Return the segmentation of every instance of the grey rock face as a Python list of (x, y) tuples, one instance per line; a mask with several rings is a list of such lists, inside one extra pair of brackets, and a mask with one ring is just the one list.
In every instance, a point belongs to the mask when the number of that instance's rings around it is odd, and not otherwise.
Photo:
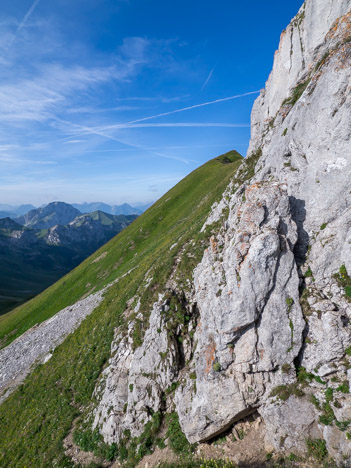
[[(349, 395), (343, 393), (339, 383), (350, 381), (348, 350), (351, 345), (351, 305), (336, 275), (343, 264), (351, 276), (351, 195), (350, 186), (351, 164), (351, 11), (349, 0), (307, 0), (283, 34), (271, 75), (252, 111), (252, 136), (248, 157), (260, 155), (252, 180), (242, 187), (233, 179), (220, 202), (215, 204), (203, 229), (228, 213), (224, 224), (213, 238), (194, 274), (194, 280), (187, 301), (200, 312), (192, 345), (188, 349), (186, 365), (180, 366), (176, 347), (167, 334), (162, 318), (163, 302), (154, 305), (148, 331), (140, 348), (133, 350), (130, 338), (117, 335), (109, 368), (105, 372), (106, 383), (101, 385), (102, 399), (95, 413), (94, 427), (99, 427), (106, 441), (118, 441), (124, 428), (138, 435), (148, 418), (146, 407), (155, 411), (176, 409), (182, 429), (190, 442), (206, 441), (226, 430), (231, 425), (257, 408), (266, 423), (266, 444), (273, 449), (297, 453), (306, 451), (306, 438), (324, 438), (329, 452), (340, 464), (351, 455), (344, 430), (351, 407)], [(295, 366), (305, 368), (304, 397), (300, 398), (291, 394), (297, 385)], [(160, 396), (173, 381), (179, 384), (173, 399), (163, 405)], [(277, 387), (292, 392), (282, 399), (272, 397), (272, 391)], [(332, 406), (333, 416), (328, 426), (323, 419), (326, 403)], [(158, 353), (167, 351), (167, 358), (160, 360)], [(316, 400), (314, 407), (309, 400), (312, 394)], [(171, 288), (178, 289), (174, 277)], [(330, 402), (331, 390), (335, 400)]]
[(174, 340), (168, 336), (162, 317), (167, 305), (161, 296), (159, 301), (155, 303), (149, 321), (149, 326), (142, 345), (134, 351), (131, 336), (135, 325), (132, 321), (129, 326), (129, 332), (127, 336), (117, 335), (113, 345), (112, 354), (109, 365), (104, 372), (100, 386), (95, 393), (101, 394), (101, 401), (94, 418), (94, 427), (98, 426), (104, 436), (105, 441), (111, 443), (121, 439), (125, 430), (130, 430), (132, 436), (137, 436), (142, 433), (145, 425), (151, 418), (152, 412), (157, 412), (165, 407), (163, 397), (166, 390), (177, 377), (179, 359), (178, 350)]
[(274, 381), (275, 386), (284, 381), (284, 376), (278, 371), (283, 364), (291, 365), (300, 350), (304, 323), (299, 303), (298, 288), (299, 280), (292, 251), (297, 238), (295, 224), (291, 218), (288, 198), (284, 186), (266, 183), (249, 186), (245, 192), (245, 201), (240, 205), (241, 194), (232, 197), (231, 210), (226, 227), (217, 240), (213, 240), (202, 261), (194, 272), (195, 299), (200, 312), (200, 320), (194, 338), (198, 342), (195, 353), (196, 393), (189, 399), (189, 386), (181, 387), (176, 394), (176, 404), (183, 430), (192, 443), (209, 439), (257, 406)]
[(286, 401), (279, 404), (271, 404), (263, 406), (260, 412), (264, 419), (266, 426), (266, 439), (267, 447), (275, 449), (279, 448), (286, 451), (304, 453), (306, 452), (306, 438), (314, 439), (318, 439), (322, 438), (322, 430), (317, 426), (315, 410), (313, 406), (306, 398), (299, 398), (292, 396)]
[[(306, 1), (299, 14), (283, 34), (279, 50), (275, 58), (275, 64), (265, 90), (255, 104), (252, 115), (252, 137), (250, 149), (262, 148), (262, 156), (256, 168), (255, 181), (275, 180), (286, 184), (290, 201), (292, 216), (298, 226), (298, 240), (294, 250), (296, 261), (301, 273), (309, 271), (307, 278), (301, 280), (301, 286), (306, 288), (304, 295), (306, 320), (305, 341), (299, 356), (299, 365), (323, 378), (328, 388), (333, 389), (336, 400), (341, 402), (341, 396), (337, 392), (338, 382), (347, 380), (345, 351), (350, 345), (350, 334), (351, 305), (335, 276), (343, 264), (351, 273), (351, 252), (350, 248), (351, 228), (351, 199), (350, 186), (351, 164), (351, 101), (350, 96), (351, 44), (351, 4), (343, 1)], [(305, 424), (304, 418), (312, 409), (302, 412), (292, 428), (289, 422), (289, 412), (284, 414), (287, 403), (281, 407), (269, 399), (262, 403), (260, 411), (265, 420), (267, 428), (266, 437), (277, 450), (282, 449), (279, 445), (277, 434), (288, 428), (291, 435), (288, 449), (295, 447), (299, 451), (304, 451), (296, 434), (300, 431), (308, 437), (309, 431), (299, 426)], [(350, 455), (345, 434), (340, 428), (340, 423), (345, 420), (347, 414), (334, 412), (337, 424), (332, 423), (328, 426), (319, 422), (319, 430), (326, 442), (328, 452), (340, 463)], [(311, 391), (320, 400), (325, 400), (324, 392), (314, 383), (310, 383)], [(315, 420), (318, 421), (322, 411), (315, 411)], [(290, 97), (295, 93), (297, 100), (293, 105)], [(295, 91), (300, 83), (300, 92)]]

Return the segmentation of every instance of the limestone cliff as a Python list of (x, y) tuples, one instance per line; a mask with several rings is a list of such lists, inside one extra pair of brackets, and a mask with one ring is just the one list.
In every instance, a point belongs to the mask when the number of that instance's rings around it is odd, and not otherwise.
[[(139, 346), (135, 346), (136, 319), (131, 321), (127, 333), (116, 331), (111, 358), (95, 393), (98, 403), (93, 412), (94, 424), (108, 443), (121, 441), (126, 432), (138, 436), (153, 413), (176, 411), (183, 431), (190, 443), (209, 440), (257, 409), (265, 422), (267, 446), (279, 451), (306, 452), (305, 438), (324, 439), (329, 453), (339, 462), (351, 455), (347, 430), (351, 416), (351, 400), (348, 393), (350, 375), (351, 315), (351, 197), (350, 185), (351, 165), (351, 100), (350, 87), (351, 65), (351, 6), (349, 0), (307, 0), (283, 34), (275, 56), (273, 70), (252, 111), (252, 136), (249, 152), (240, 174), (251, 164), (255, 169), (243, 185), (239, 176), (230, 183), (220, 203), (215, 205), (203, 229), (216, 222), (217, 230), (186, 288), (178, 282), (176, 267), (150, 313), (147, 330)], [(140, 297), (136, 296), (124, 316), (138, 314)], [(186, 322), (177, 322), (174, 318), (179, 311), (185, 311)]]

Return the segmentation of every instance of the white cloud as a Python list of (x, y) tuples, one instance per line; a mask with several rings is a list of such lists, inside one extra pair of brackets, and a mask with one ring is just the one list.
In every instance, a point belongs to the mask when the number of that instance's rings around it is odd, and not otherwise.
[(64, 110), (67, 107), (76, 99), (78, 93), (112, 80), (123, 80), (128, 74), (128, 70), (118, 69), (114, 67), (98, 68), (85, 68), (81, 66), (75, 66), (71, 67), (58, 64), (43, 67), (41, 73), (31, 78), (19, 78), (10, 84), (6, 83), (0, 83), (0, 119), (4, 121), (43, 121), (51, 118), (53, 113)]

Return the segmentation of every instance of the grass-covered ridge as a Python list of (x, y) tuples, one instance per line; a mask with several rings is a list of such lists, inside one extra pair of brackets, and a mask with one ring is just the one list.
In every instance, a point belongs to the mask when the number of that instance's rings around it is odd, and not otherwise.
[[(72, 426), (72, 422), (90, 402), (96, 381), (109, 357), (115, 327), (124, 325), (125, 321), (123, 315), (127, 302), (144, 282), (146, 274), (151, 270), (153, 278), (142, 301), (142, 308), (147, 314), (157, 293), (164, 285), (183, 246), (197, 236), (214, 202), (219, 200), (230, 179), (235, 173), (242, 160), (238, 153), (231, 152), (220, 158), (214, 159), (192, 172), (122, 232), (74, 270), (36, 298), (0, 319), (1, 337), (8, 342), (31, 326), (48, 318), (64, 307), (75, 302), (87, 293), (99, 289), (117, 278), (121, 279), (109, 289), (102, 304), (86, 319), (75, 333), (67, 337), (64, 343), (55, 350), (51, 359), (44, 365), (39, 365), (20, 387), (0, 406), (0, 427), (7, 429), (0, 432), (0, 466), (13, 467), (66, 467), (73, 466), (64, 454), (62, 441)], [(193, 264), (184, 270), (191, 276)], [(201, 247), (196, 255), (202, 257)]]
[[(61, 309), (74, 303), (87, 293), (98, 290), (136, 266), (140, 269), (143, 258), (149, 258), (150, 254), (154, 253), (157, 259), (160, 249), (167, 249), (191, 228), (197, 229), (197, 223), (203, 222), (213, 202), (219, 198), (230, 178), (233, 174), (242, 158), (237, 152), (233, 151), (212, 160), (197, 169), (179, 183), (122, 232), (76, 268), (34, 299), (0, 318), (0, 347), (4, 346), (33, 326), (49, 318)], [(106, 256), (95, 263), (91, 263), (106, 251)]]

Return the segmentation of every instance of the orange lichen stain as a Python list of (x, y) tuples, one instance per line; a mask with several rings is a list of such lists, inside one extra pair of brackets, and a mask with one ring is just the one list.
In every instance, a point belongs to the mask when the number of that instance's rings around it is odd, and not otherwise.
[(233, 293), (231, 289), (229, 292), (228, 290), (228, 295), (233, 295), (231, 294)]
[(212, 341), (207, 347), (205, 351), (206, 365), (205, 373), (207, 374), (211, 371), (212, 367), (212, 365), (215, 359), (215, 355), (216, 347), (215, 343)]
[(259, 352), (259, 356), (261, 360), (263, 359), (264, 355), (264, 349), (260, 349)]
[(210, 242), (212, 250), (213, 253), (217, 253), (217, 244), (214, 239), (214, 237), (211, 237), (210, 240)]

